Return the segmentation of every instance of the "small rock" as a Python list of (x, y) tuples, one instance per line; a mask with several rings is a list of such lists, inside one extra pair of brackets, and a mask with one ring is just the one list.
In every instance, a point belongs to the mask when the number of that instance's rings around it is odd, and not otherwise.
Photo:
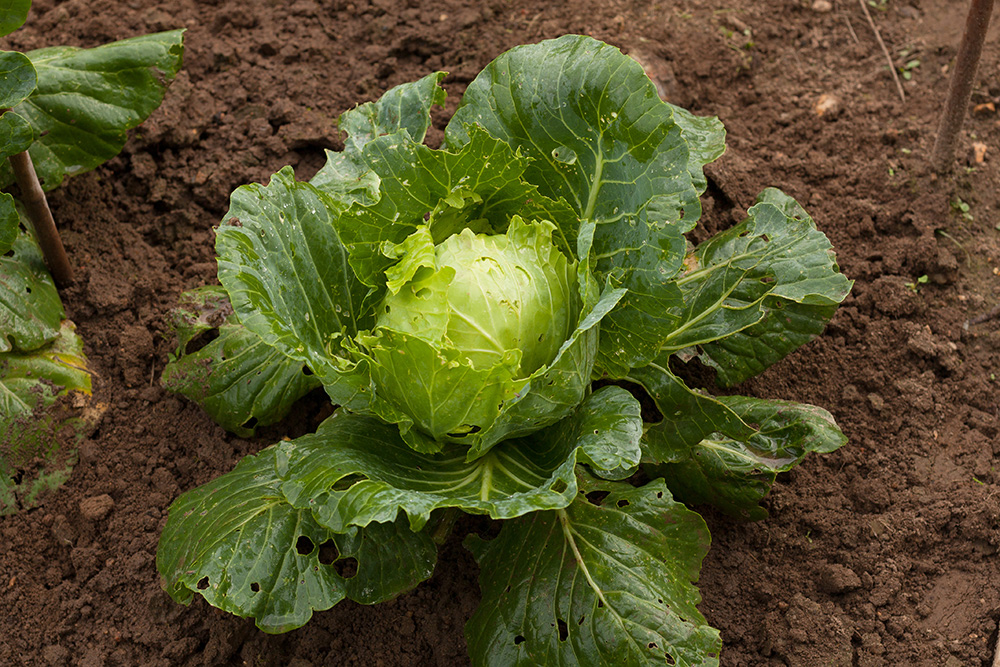
[(842, 108), (841, 102), (839, 98), (831, 94), (822, 94), (814, 105), (813, 109), (817, 116), (831, 118), (839, 114)]
[(151, 478), (152, 485), (157, 490), (169, 496), (175, 495), (179, 488), (177, 483), (172, 473), (164, 467), (160, 467), (153, 471)]
[(861, 581), (857, 574), (852, 570), (843, 565), (837, 564), (830, 564), (820, 569), (818, 585), (820, 590), (826, 593), (834, 595), (849, 592), (861, 588)]
[(973, 107), (973, 113), (977, 115), (990, 115), (995, 113), (996, 109), (995, 105), (992, 101), (984, 103), (978, 104)]
[(812, 5), (813, 11), (820, 13), (827, 13), (832, 11), (833, 7), (832, 3), (828, 0), (815, 0)]
[(110, 495), (104, 494), (103, 495), (87, 498), (80, 502), (80, 511), (84, 518), (91, 521), (97, 521), (102, 519), (107, 516), (114, 506), (114, 502)]
[(906, 344), (909, 351), (923, 358), (931, 359), (938, 356), (941, 348), (934, 335), (927, 325), (912, 334), (908, 339)]
[(748, 35), (753, 33), (748, 25), (733, 14), (723, 14), (721, 21), (725, 26), (738, 33)]
[(974, 161), (978, 164), (984, 163), (988, 147), (984, 142), (973, 142), (972, 144)]

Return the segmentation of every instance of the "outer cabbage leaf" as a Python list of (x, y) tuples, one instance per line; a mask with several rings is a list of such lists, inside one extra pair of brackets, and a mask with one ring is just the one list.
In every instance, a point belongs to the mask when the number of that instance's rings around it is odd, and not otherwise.
[[(13, 109), (29, 121), (38, 138), (28, 150), (42, 185), (46, 192), (60, 185), (65, 176), (81, 173), (92, 169), (118, 154), (125, 144), (128, 130), (140, 124), (161, 104), (167, 86), (179, 70), (183, 52), (182, 29), (132, 38), (93, 48), (57, 47), (36, 50), (26, 54), (37, 72), (37, 89), (24, 101)], [(5, 187), (14, 181), (9, 165), (4, 165), (0, 171), (0, 187)]]
[(663, 464), (653, 468), (654, 474), (663, 475), (674, 494), (688, 504), (710, 503), (730, 515), (754, 520), (766, 517), (768, 512), (757, 504), (766, 496), (777, 474), (791, 469), (812, 452), (830, 453), (847, 441), (828, 412), (815, 406), (738, 396), (712, 397), (693, 391), (662, 365), (653, 364), (631, 372), (631, 379), (641, 383), (653, 398), (664, 417), (661, 422), (648, 427), (643, 440), (644, 458)]
[(36, 73), (30, 59), (24, 54), (14, 51), (0, 51), (0, 108), (9, 109), (19, 104), (32, 93), (37, 84)]
[[(211, 286), (190, 291), (181, 295), (179, 307), (171, 313), (172, 326), (179, 339), (178, 355), (168, 363), (162, 374), (162, 382), (167, 389), (184, 395), (198, 404), (222, 427), (243, 437), (252, 436), (256, 427), (269, 425), (282, 419), (296, 401), (321, 383), (301, 361), (294, 360), (264, 343), (259, 337), (238, 323), (223, 287)], [(217, 330), (217, 337), (200, 349), (189, 354), (184, 351), (189, 340), (213, 330)]]
[[(309, 510), (296, 510), (283, 500), (275, 470), (276, 449), (272, 447), (242, 460), (233, 471), (180, 496), (173, 504), (157, 550), (157, 567), (167, 592), (177, 601), (187, 605), (197, 592), (214, 606), (243, 617), (254, 617), (259, 628), (275, 634), (303, 626), (316, 610), (326, 610), (347, 596), (366, 605), (386, 600), (408, 590), (431, 575), (436, 559), (436, 547), (428, 535), (411, 531), (405, 522), (374, 524), (335, 535), (315, 522)], [(358, 568), (354, 577), (340, 570), (351, 558)], [(332, 545), (335, 549), (336, 560), (323, 553)]]
[(368, 102), (343, 113), (339, 120), (339, 129), (347, 133), (344, 150), (340, 152), (326, 150), (327, 162), (311, 180), (311, 184), (346, 203), (358, 201), (368, 204), (377, 202), (379, 180), (361, 158), (362, 148), (378, 136), (405, 131), (413, 142), (422, 143), (431, 122), (430, 112), (433, 105), (443, 105), (447, 95), (439, 84), (447, 73), (435, 72), (416, 81), (403, 84), (390, 89), (376, 102)]
[(726, 133), (721, 121), (715, 117), (700, 117), (694, 115), (684, 108), (667, 103), (673, 112), (674, 120), (681, 129), (682, 135), (688, 145), (690, 154), (689, 161), (689, 169), (693, 183), (700, 195), (707, 189), (707, 181), (704, 171), (704, 166), (716, 160), (724, 154)]
[(611, 388), (593, 393), (574, 415), (549, 428), (525, 438), (507, 440), (474, 461), (466, 461), (466, 448), (452, 445), (439, 454), (423, 454), (406, 445), (395, 428), (372, 418), (340, 411), (322, 424), (316, 433), (278, 445), (278, 471), (285, 481), (281, 491), (295, 508), (312, 509), (319, 523), (338, 533), (351, 527), (395, 520), (400, 511), (406, 513), (414, 530), (422, 529), (434, 510), (451, 507), (504, 519), (543, 509), (563, 508), (572, 501), (577, 491), (576, 463), (585, 462), (616, 467), (633, 466), (638, 460), (636, 424), (633, 406), (615, 390)]
[[(22, 231), (13, 242), (10, 255), (0, 256), (0, 354), (14, 349), (24, 351), (34, 350), (56, 339), (59, 335), (61, 323), (64, 317), (64, 310), (54, 283), (46, 268), (41, 252), (33, 238)], [(7, 235), (12, 224), (9, 213), (4, 216)], [(7, 202), (9, 196), (3, 196), (2, 201)]]
[[(603, 327), (599, 367), (617, 376), (654, 358), (661, 333), (675, 322), (670, 309), (680, 305), (680, 291), (669, 281), (679, 272), (686, 247), (683, 235), (701, 215), (697, 189), (690, 174), (702, 168), (698, 161), (716, 158), (722, 139), (721, 125), (695, 122), (690, 114), (683, 116), (683, 125), (675, 121), (674, 108), (662, 102), (640, 66), (615, 48), (587, 37), (568, 35), (557, 39), (513, 49), (497, 58), (469, 86), (445, 133), (449, 147), (465, 146), (475, 126), (480, 126), (534, 160), (523, 173), (526, 180), (537, 185), (544, 196), (568, 201), (584, 223), (595, 222), (592, 269), (600, 280), (611, 278), (630, 292)], [(691, 131), (696, 150), (690, 152), (683, 130)]]
[(233, 192), (230, 209), (217, 233), (216, 248), (219, 258), (219, 280), (227, 291), (240, 322), (248, 330), (290, 358), (306, 364), (323, 383), (335, 403), (361, 408), (368, 404), (369, 381), (365, 372), (347, 361), (342, 350), (342, 340), (374, 325), (372, 314), (362, 315), (360, 304), (368, 290), (355, 277), (348, 263), (347, 251), (332, 221), (341, 212), (336, 203), (311, 185), (295, 181), (290, 166), (275, 174), (267, 186), (245, 185)]
[[(678, 280), (690, 303), (708, 301), (708, 307), (700, 312), (686, 312), (681, 318), (681, 324), (668, 335), (667, 344), (672, 350), (700, 343), (702, 361), (716, 368), (720, 385), (729, 386), (756, 375), (820, 333), (840, 302), (847, 296), (853, 283), (840, 273), (829, 240), (815, 226), (814, 222), (796, 202), (776, 189), (768, 189), (761, 194), (743, 222), (701, 244), (695, 254), (697, 269)], [(734, 283), (729, 279), (742, 271), (741, 282)], [(755, 310), (761, 316), (753, 322)], [(713, 308), (712, 295), (718, 296)], [(728, 293), (723, 285), (733, 288)]]
[(31, 0), (5, 0), (0, 10), (0, 37), (5, 36), (21, 27), (24, 23), (30, 10)]
[(662, 480), (656, 480), (638, 489), (624, 483), (602, 482), (589, 484), (584, 490), (610, 492), (600, 503), (592, 504), (581, 493), (567, 509), (538, 512), (506, 523), (499, 536), (488, 542), (473, 537), (466, 541), (481, 567), (482, 603), (465, 628), (473, 665), (631, 665), (717, 665), (721, 642), (718, 631), (710, 627), (697, 609), (701, 597), (694, 585), (710, 540), (703, 518), (673, 500)]
[(626, 389), (615, 386), (605, 386), (598, 389), (580, 405), (573, 419), (565, 420), (553, 428), (553, 437), (561, 437), (581, 448), (579, 461), (590, 465), (593, 471), (603, 477), (620, 474), (617, 478), (628, 476), (621, 472), (634, 470), (641, 460), (640, 440), (642, 435), (641, 405)]
[(91, 404), (91, 378), (82, 349), (82, 342), (75, 334), (73, 324), (67, 320), (62, 322), (58, 337), (50, 344), (29, 352), (14, 351), (0, 354), (0, 516), (37, 505), (43, 492), (56, 489), (67, 480), (77, 459), (77, 445), (97, 420), (101, 410)]

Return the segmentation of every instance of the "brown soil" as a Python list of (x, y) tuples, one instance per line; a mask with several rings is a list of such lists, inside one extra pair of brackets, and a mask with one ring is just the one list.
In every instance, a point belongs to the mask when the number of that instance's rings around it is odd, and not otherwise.
[[(843, 270), (858, 283), (823, 336), (743, 387), (741, 393), (815, 403), (832, 410), (851, 443), (833, 455), (813, 458), (779, 482), (767, 502), (771, 518), (748, 525), (706, 511), (715, 542), (702, 570), (702, 611), (725, 638), (722, 666), (983, 666), (991, 664), (1000, 616), (1000, 477), (993, 462), (1000, 449), (998, 320), (964, 326), (1000, 301), (997, 201), (1000, 122), (992, 108), (982, 107), (967, 122), (955, 177), (934, 179), (923, 170), (968, 4), (941, 0), (877, 0), (871, 13), (898, 65), (917, 59), (901, 103), (871, 28), (855, 0), (682, 0), (678, 2), (486, 0), (297, 0), (292, 3), (261, 0), (38, 0), (25, 28), (9, 37), (7, 49), (66, 43), (84, 46), (180, 26), (188, 28), (185, 64), (161, 109), (137, 131), (121, 156), (95, 172), (69, 180), (50, 200), (80, 278), (62, 296), (87, 345), (98, 399), (110, 406), (68, 484), (41, 507), (0, 521), (0, 665), (467, 665), (462, 627), (478, 602), (476, 565), (455, 539), (444, 549), (434, 579), (395, 601), (370, 608), (345, 602), (289, 635), (269, 636), (198, 601), (185, 609), (160, 591), (153, 556), (169, 503), (180, 493), (226, 472), (245, 454), (311, 427), (308, 418), (288, 421), (249, 441), (227, 435), (187, 400), (164, 393), (157, 382), (173, 343), (165, 338), (165, 314), (184, 289), (214, 282), (213, 227), (224, 214), (231, 190), (291, 164), (306, 178), (322, 164), (324, 147), (341, 148), (334, 120), (349, 107), (436, 69), (448, 69), (449, 105), (437, 119), (437, 136), (466, 84), (490, 59), (511, 46), (569, 32), (588, 33), (639, 56), (672, 101), (722, 118), (729, 132), (729, 152), (711, 168), (704, 223), (711, 232), (732, 224), (761, 188), (776, 184), (803, 202), (835, 244)], [(986, 48), (973, 102), (982, 106), (1000, 95), (1000, 43), (993, 34)], [(985, 163), (973, 162), (971, 141), (987, 144)], [(972, 207), (967, 221), (949, 205), (960, 199)], [(820, 117), (815, 108), (821, 99), (833, 105)]]

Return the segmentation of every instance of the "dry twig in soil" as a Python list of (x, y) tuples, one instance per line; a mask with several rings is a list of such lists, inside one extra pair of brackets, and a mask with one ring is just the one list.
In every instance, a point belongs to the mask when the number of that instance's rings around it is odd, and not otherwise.
[(859, 3), (874, 34), (889, 64), (889, 68), (902, 101), (905, 102), (905, 93), (893, 62), (892, 58), (870, 13), (864, 0), (859, 0)]

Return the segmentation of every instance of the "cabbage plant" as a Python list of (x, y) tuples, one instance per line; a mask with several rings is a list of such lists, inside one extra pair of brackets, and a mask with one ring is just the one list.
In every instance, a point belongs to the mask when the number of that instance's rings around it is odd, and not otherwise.
[[(144, 121), (161, 103), (167, 87), (180, 69), (183, 51), (183, 29), (131, 38), (88, 49), (57, 45), (27, 52), (0, 51), (0, 189), (19, 183), (18, 198), (0, 191), (0, 516), (38, 505), (45, 493), (65, 483), (74, 467), (78, 443), (94, 428), (106, 406), (93, 400), (91, 378), (82, 342), (66, 315), (53, 275), (62, 287), (69, 281), (71, 271), (43, 194), (59, 186), (66, 177), (90, 171), (119, 153), (126, 143), (127, 131)], [(11, 0), (0, 4), (0, 36), (8, 35), (26, 22), (31, 0)]]
[[(662, 101), (640, 66), (615, 48), (587, 37), (570, 35), (503, 53), (469, 85), (438, 150), (424, 145), (432, 106), (445, 100), (439, 71), (341, 115), (345, 144), (309, 182), (283, 168), (268, 183), (237, 188), (216, 239), (220, 285), (187, 292), (173, 318), (181, 344), (163, 376), (167, 386), (196, 400), (226, 428), (244, 435), (280, 419), (304, 393), (321, 386), (337, 409), (311, 434), (277, 443), (173, 502), (158, 552), (158, 568), (169, 595), (186, 604), (196, 592), (221, 609), (254, 619), (264, 632), (287, 632), (345, 598), (368, 604), (390, 599), (432, 575), (438, 546), (462, 511), (503, 521), (498, 537), (465, 539), (481, 568), (482, 603), (465, 628), (473, 664), (717, 665), (722, 640), (699, 612), (695, 582), (710, 539), (703, 519), (684, 504), (712, 504), (738, 517), (759, 518), (772, 480), (814, 451), (830, 452), (845, 442), (829, 413), (817, 407), (751, 397), (711, 395), (688, 387), (677, 372), (694, 359), (715, 369), (720, 385), (731, 386), (757, 374), (818, 334), (852, 285), (838, 270), (829, 242), (798, 203), (775, 189), (763, 191), (743, 222), (692, 248), (686, 237), (700, 218), (705, 165), (724, 153), (722, 125)], [(196, 350), (191, 342), (213, 332), (216, 337)]]

